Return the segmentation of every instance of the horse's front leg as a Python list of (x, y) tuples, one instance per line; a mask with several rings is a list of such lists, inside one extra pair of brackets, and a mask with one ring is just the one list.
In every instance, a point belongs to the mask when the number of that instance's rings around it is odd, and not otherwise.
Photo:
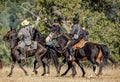
[(37, 52), (35, 54), (35, 59), (36, 59), (38, 63), (38, 67), (35, 69), (38, 69), (42, 64), (42, 56), (43, 58), (47, 50), (43, 47), (40, 45), (41, 46), (39, 50), (37, 50)]
[(10, 68), (10, 73), (8, 75), (10, 78), (13, 72), (15, 62), (12, 62), (11, 69)]
[(18, 61), (18, 63), (21, 69), (24, 71), (25, 75), (28, 75), (27, 71), (24, 69), (22, 64), (21, 61)]
[(83, 66), (76, 57), (75, 63), (76, 62), (81, 69), (83, 74), (82, 75), (83, 78), (85, 76), (85, 72)]
[(61, 76), (65, 76), (68, 72), (72, 66), (72, 65), (71, 61), (68, 61), (67, 64), (68, 64), (68, 68), (67, 69)]
[(34, 60), (34, 66), (33, 73), (34, 71), (36, 75), (38, 73), (36, 69), (36, 66), (37, 62), (38, 61)]
[(71, 61), (72, 63), (72, 77), (73, 77), (77, 74), (76, 70), (75, 61)]

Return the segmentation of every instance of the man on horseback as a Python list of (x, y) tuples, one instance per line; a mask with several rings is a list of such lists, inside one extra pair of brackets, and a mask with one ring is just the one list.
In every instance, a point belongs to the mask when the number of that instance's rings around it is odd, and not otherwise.
[(74, 49), (72, 48), (75, 43), (79, 42), (82, 37), (82, 29), (80, 24), (79, 23), (79, 15), (77, 14), (75, 14), (75, 17), (73, 19), (73, 23), (72, 28), (70, 34), (71, 39), (72, 38), (69, 44), (68, 45), (68, 49), (70, 53), (70, 61), (72, 57), (73, 61), (74, 59)]
[(30, 25), (30, 22), (27, 20), (25, 20), (20, 24), (24, 27), (20, 29), (18, 35), (18, 36), (20, 39), (21, 40), (18, 44), (18, 50), (20, 51), (21, 55), (20, 59), (25, 59), (25, 54), (24, 50), (25, 46), (29, 46), (32, 47), (31, 43), (32, 43), (31, 39), (32, 41), (32, 34), (33, 28), (36, 28), (37, 24), (38, 26), (39, 20), (41, 18), (37, 17), (37, 20), (36, 20), (34, 25)]
[(44, 19), (45, 25), (45, 26), (49, 28), (51, 32), (50, 33), (47, 37), (46, 39), (46, 43), (49, 45), (53, 45), (55, 43), (53, 39), (52, 41), (52, 39), (57, 37), (60, 33), (61, 27), (60, 27), (58, 19), (54, 19), (53, 24), (51, 25), (48, 24), (47, 19), (47, 18)]

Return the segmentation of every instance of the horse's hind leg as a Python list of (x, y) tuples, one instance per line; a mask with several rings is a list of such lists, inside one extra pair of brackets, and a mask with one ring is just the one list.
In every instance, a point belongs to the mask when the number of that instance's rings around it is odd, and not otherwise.
[(14, 67), (15, 62), (12, 62), (10, 73), (7, 75), (10, 77), (12, 75)]
[(27, 71), (23, 68), (23, 66), (21, 62), (18, 62), (19, 65), (22, 70), (24, 71), (25, 75), (28, 75)]
[(99, 68), (98, 75), (102, 75), (102, 72), (103, 64), (102, 61), (99, 65)]

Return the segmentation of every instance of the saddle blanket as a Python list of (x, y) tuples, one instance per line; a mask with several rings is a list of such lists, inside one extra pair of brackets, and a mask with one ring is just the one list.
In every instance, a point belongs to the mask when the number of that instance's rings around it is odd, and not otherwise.
[(30, 50), (37, 49), (37, 41), (32, 41), (31, 45), (27, 46), (27, 50)]
[(73, 46), (73, 50), (74, 49), (82, 48), (85, 44), (86, 42), (88, 42), (83, 39), (80, 40), (80, 41)]

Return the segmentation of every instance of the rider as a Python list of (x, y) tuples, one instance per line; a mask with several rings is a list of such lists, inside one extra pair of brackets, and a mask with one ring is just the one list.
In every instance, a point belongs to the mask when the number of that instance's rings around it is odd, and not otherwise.
[(54, 19), (52, 26), (51, 24), (50, 26), (47, 20), (47, 18), (44, 19), (45, 24), (46, 28), (47, 26), (51, 32), (50, 33), (47, 37), (46, 39), (46, 43), (49, 45), (53, 45), (54, 41), (52, 39), (56, 37), (60, 34), (61, 27), (60, 27), (58, 19)]
[(75, 14), (75, 17), (73, 19), (73, 23), (72, 28), (70, 34), (71, 39), (72, 37), (70, 44), (69, 42), (68, 47), (70, 54), (70, 59), (71, 61), (71, 57), (74, 61), (74, 49), (72, 47), (75, 43), (79, 42), (82, 37), (82, 29), (80, 24), (79, 23), (79, 15), (77, 14)]
[(38, 24), (40, 19), (38, 16), (37, 18), (34, 25), (30, 25), (30, 23), (26, 18), (25, 20), (21, 22), (21, 24), (23, 28), (20, 29), (18, 35), (18, 36), (20, 39), (21, 40), (18, 44), (18, 50), (20, 51), (21, 55), (20, 59), (25, 59), (25, 54), (24, 50), (25, 46), (31, 46), (32, 41), (31, 43), (32, 36), (32, 32), (34, 27), (35, 29)]

